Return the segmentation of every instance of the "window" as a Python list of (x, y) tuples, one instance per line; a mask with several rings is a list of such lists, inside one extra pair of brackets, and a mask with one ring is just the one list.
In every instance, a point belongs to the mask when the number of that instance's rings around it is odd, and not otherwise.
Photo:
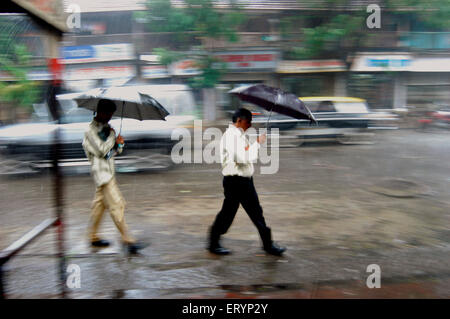
[(333, 106), (332, 102), (328, 101), (322, 101), (324, 102), (320, 102), (319, 104), (316, 112), (334, 112), (335, 110)]
[(364, 102), (335, 102), (335, 106), (337, 111), (341, 113), (368, 113), (369, 111), (366, 103)]

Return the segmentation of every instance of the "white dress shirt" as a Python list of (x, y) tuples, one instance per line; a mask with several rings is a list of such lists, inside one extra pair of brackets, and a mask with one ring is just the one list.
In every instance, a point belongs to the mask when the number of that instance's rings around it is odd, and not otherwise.
[(257, 160), (258, 156), (258, 152), (260, 145), (257, 141), (250, 145), (247, 136), (243, 130), (244, 129), (238, 128), (232, 124), (230, 125), (222, 137), (220, 145), (220, 154), (222, 166), (222, 175), (227, 176), (236, 175), (246, 177), (251, 177), (254, 172), (253, 162)]

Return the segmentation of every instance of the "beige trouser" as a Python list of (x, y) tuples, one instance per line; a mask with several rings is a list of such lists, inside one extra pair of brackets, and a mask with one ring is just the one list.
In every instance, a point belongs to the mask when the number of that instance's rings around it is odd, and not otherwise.
[(112, 218), (122, 237), (123, 242), (128, 243), (133, 243), (136, 241), (129, 235), (124, 216), (125, 203), (114, 176), (111, 181), (99, 187), (97, 187), (94, 200), (92, 204), (92, 209), (89, 235), (91, 242), (100, 239), (97, 234), (99, 226), (105, 210), (108, 209)]

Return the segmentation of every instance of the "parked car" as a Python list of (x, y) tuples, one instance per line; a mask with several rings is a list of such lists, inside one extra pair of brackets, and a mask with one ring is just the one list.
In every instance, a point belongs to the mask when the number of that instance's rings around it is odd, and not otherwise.
[[(67, 171), (84, 172), (89, 171), (89, 165), (81, 144), (83, 139), (84, 133), (93, 117), (93, 112), (82, 108), (78, 108), (75, 101), (65, 98), (66, 94), (57, 97), (63, 111), (62, 124), (44, 121), (48, 115), (40, 108), (40, 115), (34, 117), (35, 122), (11, 125), (0, 128), (0, 157), (1, 163), (0, 174), (34, 173), (52, 166), (53, 133), (59, 127), (61, 138), (61, 164)], [(122, 154), (116, 157), (116, 167), (118, 172), (126, 172), (153, 169), (168, 169), (173, 165), (170, 156), (172, 147), (175, 142), (171, 140), (172, 131), (178, 127), (191, 127), (196, 108), (192, 93), (189, 88), (183, 85), (154, 85), (143, 88), (169, 111), (170, 115), (166, 117), (166, 121), (160, 121), (152, 120), (140, 121), (132, 119), (114, 117), (110, 123), (118, 133), (122, 122), (122, 132), (126, 145)]]
[[(399, 116), (389, 112), (371, 112), (365, 99), (349, 97), (299, 97), (306, 104), (313, 114), (317, 121), (317, 124), (312, 124), (307, 120), (300, 120), (276, 113), (272, 113), (270, 120), (270, 127), (280, 129), (280, 146), (298, 146), (307, 141), (322, 141), (326, 139), (337, 140), (342, 143), (355, 143), (370, 142), (373, 133), (372, 129), (393, 129), (397, 128), (395, 122)], [(269, 113), (261, 108), (253, 109), (254, 115), (254, 122), (256, 126), (265, 127)]]

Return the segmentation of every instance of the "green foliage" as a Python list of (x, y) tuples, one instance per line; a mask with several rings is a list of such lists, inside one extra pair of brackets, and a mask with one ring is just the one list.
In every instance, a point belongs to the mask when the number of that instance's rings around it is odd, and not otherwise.
[(220, 79), (226, 72), (226, 64), (213, 57), (209, 55), (207, 55), (198, 59), (196, 64), (201, 71), (201, 74), (192, 78), (189, 84), (194, 88), (212, 88), (218, 83)]
[(168, 50), (164, 48), (155, 48), (152, 53), (159, 56), (159, 62), (163, 65), (169, 66), (172, 62), (173, 63), (182, 59), (185, 55), (182, 53), (177, 52)]
[[(442, 30), (446, 31), (450, 30), (450, 0), (385, 0), (386, 8), (391, 11), (394, 16), (403, 17), (407, 17), (411, 21), (415, 20), (421, 22), (426, 27), (433, 29)], [(411, 10), (406, 10), (408, 8)]]
[(175, 33), (176, 39), (187, 42), (192, 38), (189, 32), (193, 32), (199, 36), (214, 38), (223, 38), (229, 41), (237, 41), (237, 29), (245, 20), (245, 16), (235, 3), (235, 1), (230, 1), (231, 9), (225, 12), (220, 12), (214, 8), (212, 0), (185, 0), (186, 7), (182, 8), (177, 8), (172, 6), (170, 1), (164, 0), (150, 0), (146, 3), (148, 10), (137, 17), (143, 18), (147, 20), (147, 30), (151, 32), (170, 32)]
[(31, 108), (32, 104), (36, 102), (40, 95), (41, 89), (36, 82), (27, 79), (27, 74), (31, 67), (30, 66), (31, 55), (28, 51), (25, 45), (18, 43), (17, 38), (14, 36), (18, 31), (23, 29), (21, 17), (2, 17), (0, 20), (0, 30), (2, 31), (0, 37), (0, 70), (10, 75), (13, 81), (7, 82), (0, 82), (0, 101), (11, 103), (15, 106), (19, 106), (27, 108)]
[(0, 93), (1, 101), (6, 102), (10, 102), (22, 107), (26, 108), (31, 110), (32, 104), (36, 102), (40, 96), (41, 89), (36, 82), (30, 81), (19, 81), (12, 84), (8, 84), (0, 83)]
[[(361, 26), (365, 26), (363, 11), (357, 11), (350, 14), (343, 13), (330, 17), (328, 20), (313, 28), (301, 28), (302, 47), (291, 47), (286, 53), (286, 58), (291, 59), (303, 59), (318, 58), (337, 57), (341, 55), (342, 45), (343, 41), (351, 44), (356, 43), (362, 30)], [(284, 20), (285, 33), (292, 29), (291, 23), (295, 23), (295, 20)]]
[[(225, 11), (219, 11), (213, 7), (214, 0), (185, 0), (186, 7), (178, 8), (172, 6), (170, 1), (164, 0), (150, 0), (146, 3), (148, 11), (135, 16), (136, 18), (145, 19), (147, 30), (151, 32), (169, 32), (173, 34), (173, 40), (179, 45), (180, 49), (188, 50), (194, 37), (200, 38), (223, 39), (230, 42), (238, 41), (238, 27), (246, 20), (245, 16), (236, 4), (234, 0), (229, 1), (230, 5), (230, 9)], [(202, 88), (214, 87), (226, 71), (223, 63), (217, 62), (211, 54), (199, 54), (191, 58), (195, 59), (197, 64), (202, 71), (202, 74), (193, 78), (191, 84), (193, 87)], [(166, 66), (178, 60), (185, 58), (186, 54), (171, 51), (165, 48), (156, 48), (153, 53), (160, 56), (160, 62)]]
[(140, 17), (146, 19), (146, 27), (149, 32), (169, 32), (174, 33), (174, 41), (184, 44), (188, 43), (192, 36), (188, 31), (194, 31), (195, 22), (192, 16), (186, 14), (184, 9), (181, 9), (172, 7), (171, 2), (166, 0), (150, 0), (146, 2), (147, 11), (141, 13)]
[[(365, 21), (368, 15), (365, 4), (358, 7), (352, 0), (325, 0), (316, 3), (316, 7), (323, 10), (316, 11), (303, 15), (289, 16), (283, 17), (280, 21), (281, 34), (285, 40), (301, 40), (301, 46), (295, 46), (285, 49), (285, 58), (293, 59), (328, 58), (333, 57), (346, 59), (346, 55), (358, 49), (362, 41), (369, 38), (370, 34)], [(386, 13), (395, 20), (405, 19), (411, 21), (419, 22), (426, 27), (440, 31), (450, 29), (450, 0), (386, 0), (380, 3), (382, 18)], [(313, 27), (302, 28), (302, 25), (312, 20), (317, 24)], [(348, 8), (353, 10), (335, 10)]]

